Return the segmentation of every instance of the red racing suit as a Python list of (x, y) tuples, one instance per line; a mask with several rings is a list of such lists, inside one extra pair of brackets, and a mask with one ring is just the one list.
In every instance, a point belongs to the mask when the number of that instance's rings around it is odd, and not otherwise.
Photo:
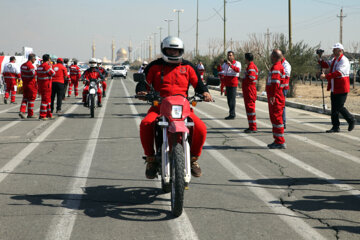
[(46, 62), (43, 62), (37, 69), (37, 79), (39, 90), (41, 96), (40, 117), (43, 118), (52, 117), (51, 109), (51, 105), (52, 83), (52, 78), (55, 74), (55, 72), (50, 65)]
[(26, 106), (28, 109), (28, 117), (34, 116), (33, 115), (33, 113), (34, 105), (37, 93), (37, 88), (38, 90), (36, 79), (36, 73), (35, 68), (32, 62), (28, 61), (22, 65), (20, 69), (21, 71), (21, 76), (23, 83), (23, 97), (22, 102), (20, 108), (20, 112), (25, 113), (26, 111)]
[[(281, 63), (281, 61), (277, 61), (272, 67), (269, 73), (266, 86), (266, 90), (268, 99), (269, 113), (271, 122), (273, 127), (272, 130), (274, 139), (276, 144), (285, 144), (284, 131), (284, 127), (282, 113), (283, 115), (283, 109), (285, 105), (285, 98), (283, 94), (283, 85), (285, 81), (285, 72), (284, 68)], [(275, 97), (274, 103), (271, 104), (269, 99)]]
[[(146, 81), (154, 87), (155, 91), (159, 92), (161, 97), (171, 96), (176, 94), (180, 94), (186, 97), (188, 96), (188, 91), (190, 84), (194, 87), (196, 92), (201, 94), (209, 91), (204, 85), (196, 71), (195, 67), (188, 61), (184, 60), (179, 64), (169, 64), (160, 58), (149, 64), (145, 70), (146, 77)], [(160, 113), (160, 106), (156, 107), (152, 107), (149, 109), (147, 114), (140, 124), (140, 136), (142, 145), (146, 156), (152, 156), (155, 154), (154, 147), (154, 125), (156, 120)], [(190, 117), (194, 123), (194, 127), (192, 133), (191, 152), (191, 156), (200, 156), (204, 144), (206, 139), (206, 132), (207, 134), (206, 125), (194, 113), (192, 109), (191, 109)], [(145, 86), (139, 83), (136, 88), (136, 92), (145, 91), (147, 90)]]
[(16, 79), (20, 79), (21, 77), (19, 69), (17, 68), (13, 60), (13, 62), (10, 62), (6, 65), (5, 66), (3, 72), (3, 77), (5, 81), (6, 85), (5, 99), (9, 99), (9, 95), (11, 95), (11, 103), (14, 103), (15, 101), (16, 90), (17, 84)]
[(81, 71), (79, 67), (76, 65), (74, 64), (70, 66), (70, 78), (69, 85), (68, 94), (70, 97), (72, 93), (72, 89), (74, 85), (75, 94), (75, 97), (79, 96), (78, 95), (78, 86), (81, 75)]
[[(221, 69), (221, 65), (220, 65), (218, 66), (217, 67), (218, 74), (220, 81), (220, 86), (221, 96), (224, 92), (224, 90), (225, 84), (224, 77), (223, 73)], [(226, 93), (225, 94), (226, 96)]]
[(103, 77), (104, 81), (101, 82), (104, 93), (105, 92), (107, 88), (106, 78), (107, 76), (107, 72), (104, 68), (100, 66), (101, 67), (98, 67), (99, 70)]
[[(86, 86), (85, 87), (83, 90), (83, 102), (86, 102), (86, 97), (89, 91), (89, 87), (90, 79), (100, 79), (98, 78), (105, 79), (97, 68), (88, 68), (83, 74), (84, 81)], [(100, 87), (98, 86), (97, 94), (98, 96), (98, 103), (101, 103), (101, 98), (102, 92)]]
[(258, 69), (256, 65), (255, 65), (253, 61), (251, 61), (248, 66), (245, 73), (245, 77), (242, 82), (242, 88), (244, 101), (250, 130), (256, 131), (257, 129), (256, 119), (255, 104), (257, 98), (257, 94), (256, 85), (258, 77)]

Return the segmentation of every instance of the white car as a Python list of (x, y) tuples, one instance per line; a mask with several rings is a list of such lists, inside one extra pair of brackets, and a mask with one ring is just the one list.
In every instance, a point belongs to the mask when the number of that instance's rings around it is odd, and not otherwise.
[(113, 66), (112, 70), (111, 71), (111, 79), (113, 79), (115, 77), (124, 77), (122, 78), (126, 79), (127, 73), (127, 71), (125, 67), (123, 66)]

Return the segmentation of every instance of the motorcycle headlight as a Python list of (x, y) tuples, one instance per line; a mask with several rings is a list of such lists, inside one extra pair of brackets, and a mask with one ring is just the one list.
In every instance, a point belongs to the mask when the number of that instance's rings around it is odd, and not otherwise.
[(172, 108), (171, 114), (172, 118), (177, 119), (181, 119), (182, 117), (182, 110), (183, 110), (181, 105), (173, 105)]

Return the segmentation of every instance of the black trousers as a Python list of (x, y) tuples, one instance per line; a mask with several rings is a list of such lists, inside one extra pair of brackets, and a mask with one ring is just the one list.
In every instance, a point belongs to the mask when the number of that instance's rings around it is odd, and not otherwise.
[(56, 110), (61, 110), (63, 96), (64, 88), (64, 84), (62, 83), (57, 82), (53, 82), (52, 85), (51, 106), (51, 111), (52, 113), (54, 109), (54, 105), (55, 95), (57, 96), (57, 102)]
[(353, 121), (354, 121), (354, 117), (351, 114), (344, 106), (347, 97), (347, 93), (339, 94), (335, 94), (331, 93), (331, 118), (332, 124), (334, 128), (339, 128), (340, 124), (339, 117), (339, 113), (341, 113), (345, 120), (349, 123)]
[(226, 88), (227, 100), (229, 108), (229, 116), (231, 116), (235, 117), (236, 115), (235, 111), (236, 101), (237, 87), (229, 87), (227, 86)]
[(68, 87), (69, 82), (67, 81), (65, 81), (64, 86), (64, 88), (62, 98), (64, 100), (66, 96), (66, 94)]

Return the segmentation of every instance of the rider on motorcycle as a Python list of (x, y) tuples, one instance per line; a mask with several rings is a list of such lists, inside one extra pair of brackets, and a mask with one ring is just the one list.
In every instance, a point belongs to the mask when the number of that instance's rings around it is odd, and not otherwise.
[[(204, 96), (204, 101), (212, 101), (212, 98), (207, 88), (203, 83), (198, 72), (195, 70), (195, 66), (182, 58), (184, 51), (184, 46), (182, 40), (176, 37), (167, 36), (163, 41), (161, 45), (162, 57), (150, 63), (145, 69), (146, 81), (159, 93), (161, 97), (166, 97), (178, 94), (187, 97), (190, 84), (194, 87), (195, 92)], [(154, 141), (154, 124), (160, 112), (160, 106), (156, 107), (152, 106), (143, 120), (140, 125), (140, 136), (146, 159), (147, 164), (145, 174), (147, 178), (151, 179), (155, 178), (158, 166), (155, 160)], [(206, 126), (194, 113), (191, 108), (190, 117), (195, 125), (192, 132), (191, 153), (191, 172), (194, 177), (201, 177), (201, 170), (197, 160), (201, 154), (202, 148), (205, 142), (207, 133)], [(137, 95), (146, 95), (148, 88), (144, 82), (140, 82), (136, 87), (136, 91)]]
[[(83, 103), (85, 107), (87, 107), (86, 98), (89, 91), (89, 87), (90, 79), (97, 79), (101, 78), (103, 80), (105, 79), (97, 67), (97, 61), (94, 57), (89, 60), (89, 64), (90, 68), (89, 68), (85, 71), (84, 72), (82, 76), (83, 82), (86, 85), (83, 90)], [(102, 107), (101, 100), (102, 91), (101, 90), (99, 86), (97, 91), (98, 99), (98, 107)]]

